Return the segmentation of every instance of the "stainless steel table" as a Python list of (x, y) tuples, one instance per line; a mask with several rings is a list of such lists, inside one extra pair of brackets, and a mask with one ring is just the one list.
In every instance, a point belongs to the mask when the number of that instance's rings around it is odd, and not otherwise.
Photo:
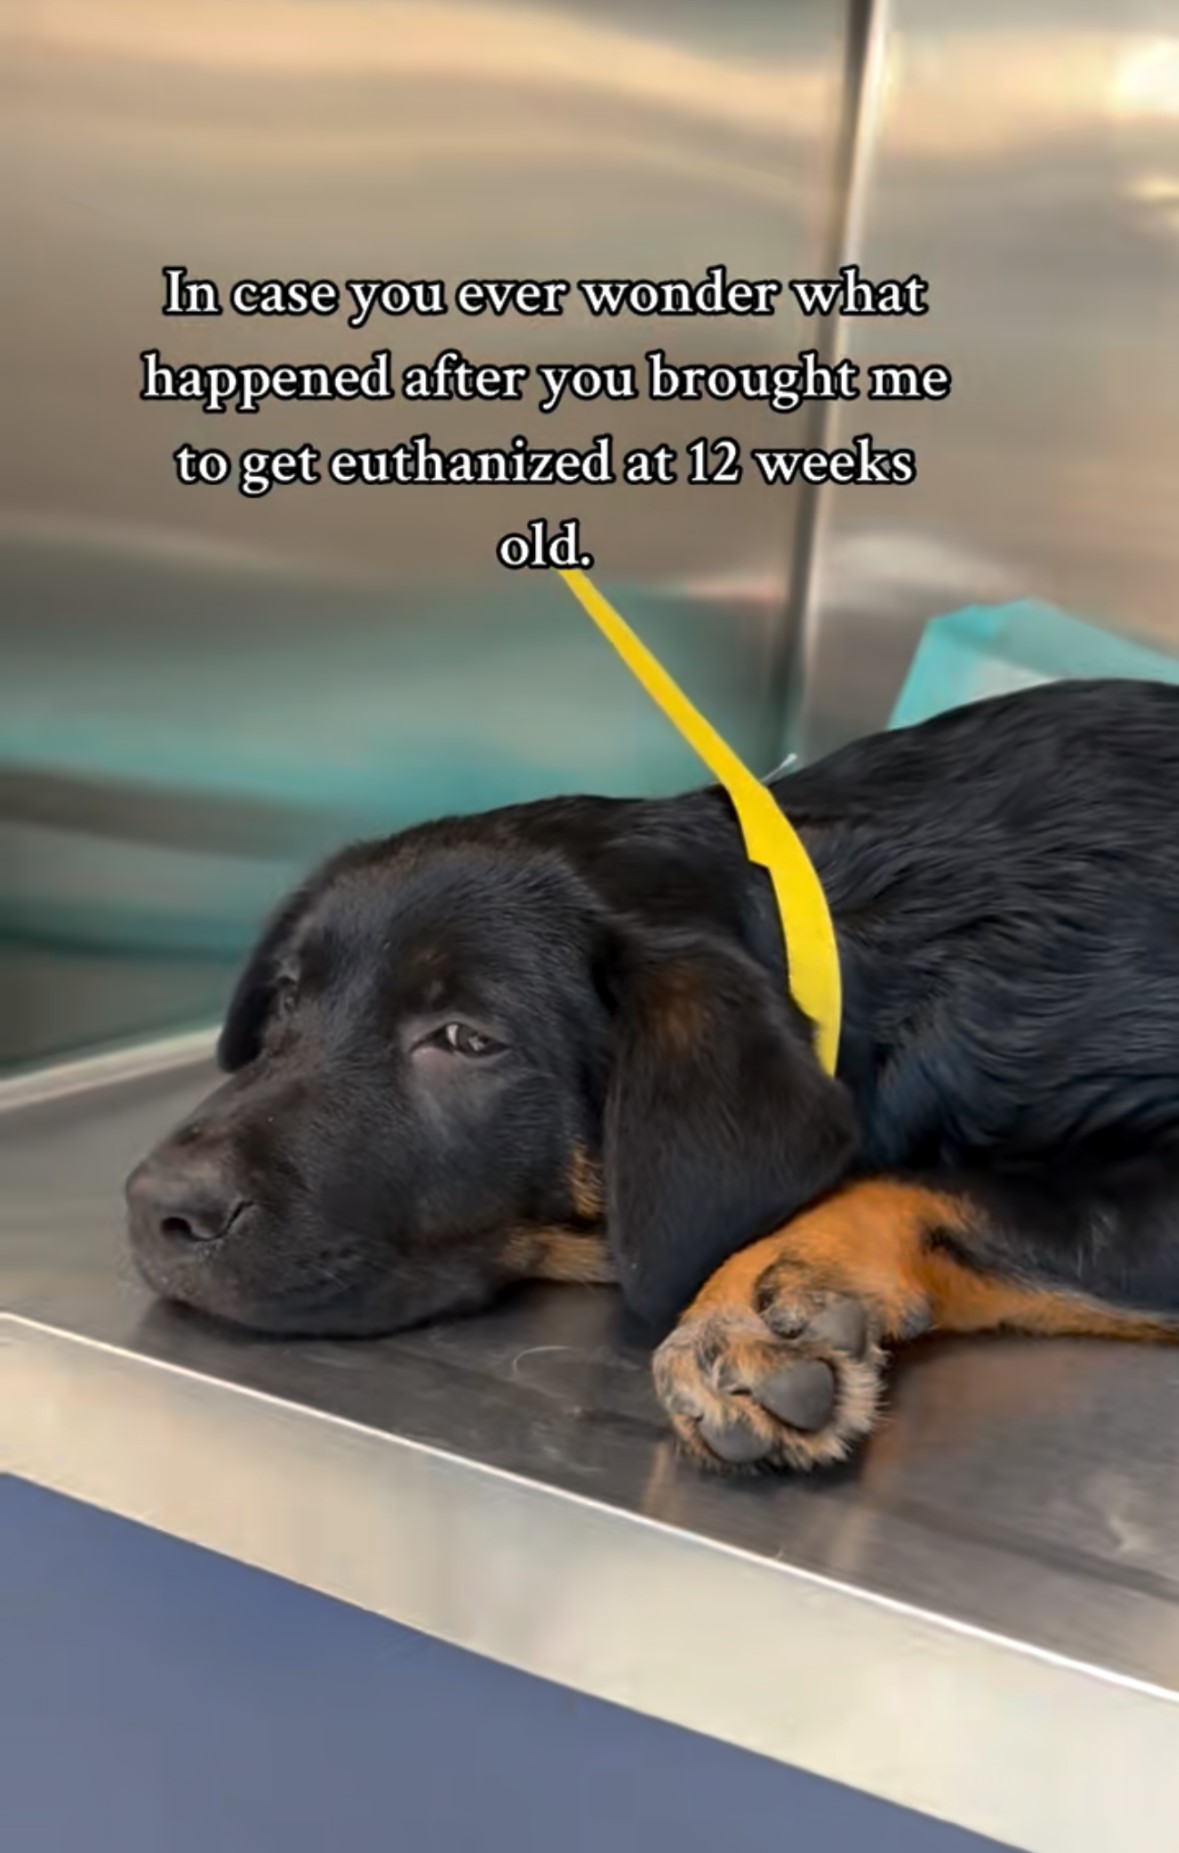
[(889, 1420), (855, 1466), (824, 1478), (734, 1485), (701, 1477), (675, 1460), (649, 1388), (644, 1350), (609, 1290), (556, 1288), (523, 1292), (482, 1317), (369, 1343), (258, 1341), (154, 1303), (134, 1277), (122, 1244), (120, 1180), (130, 1163), (208, 1082), (203, 1046), (190, 1042), (0, 1087), (0, 1247), (4, 1450), (16, 1474), (516, 1666), (1040, 1853), (1172, 1853), (1179, 1840), (1179, 1351), (1072, 1342), (936, 1342), (912, 1351), (895, 1377)]

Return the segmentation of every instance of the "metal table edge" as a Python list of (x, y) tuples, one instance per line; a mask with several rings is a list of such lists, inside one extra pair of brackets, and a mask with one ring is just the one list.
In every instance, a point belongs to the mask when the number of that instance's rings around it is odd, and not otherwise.
[[(821, 1575), (357, 1423), (9, 1314), (0, 1315), (11, 1469), (20, 1477), (577, 1691), (634, 1709), (1036, 1852), (1109, 1848), (1115, 1820), (1142, 1850), (1173, 1845), (1179, 1696)], [(1111, 1802), (1109, 1771), (1135, 1772)]]
[[(22, 1478), (563, 1686), (710, 1736), (1034, 1853), (1105, 1853), (1112, 1844), (1170, 1853), (1179, 1812), (1179, 1694), (651, 1518), (326, 1412), (0, 1310), (5, 1466)], [(0, 1082), (0, 1113), (187, 1066), (211, 1053), (213, 1034), (205, 1030)]]

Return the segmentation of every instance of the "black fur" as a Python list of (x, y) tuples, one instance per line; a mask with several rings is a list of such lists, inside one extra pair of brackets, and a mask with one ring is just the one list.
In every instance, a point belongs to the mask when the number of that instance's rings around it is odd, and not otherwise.
[[(132, 1236), (144, 1273), (161, 1292), (257, 1327), (376, 1332), (479, 1303), (512, 1276), (512, 1239), (549, 1225), (585, 1226), (569, 1177), (577, 1150), (604, 1168), (608, 1231), (624, 1292), (652, 1320), (668, 1319), (725, 1257), (853, 1173), (916, 1174), (971, 1193), (988, 1211), (967, 1246), (978, 1268), (1073, 1286), (1116, 1305), (1179, 1309), (1179, 689), (1114, 682), (1061, 684), (962, 709), (906, 732), (877, 735), (778, 782), (774, 790), (810, 849), (832, 906), (844, 969), (845, 1017), (837, 1084), (820, 1073), (805, 1024), (789, 999), (769, 879), (746, 862), (726, 796), (713, 789), (666, 801), (555, 800), (434, 824), (344, 852), (308, 883), (264, 936), (230, 1008), (220, 1051), (232, 1078), (132, 1179)], [(185, 1240), (160, 1211), (199, 1172), (206, 1241)], [(503, 1049), (479, 1058), (419, 1040), (455, 1020), (493, 1036)]]
[(825, 1075), (810, 1053), (806, 1024), (784, 990), (746, 952), (713, 938), (663, 935), (632, 957), (617, 1022), (603, 1146), (608, 1187), (608, 1221), (620, 1284), (631, 1305), (654, 1323), (664, 1323), (679, 1312), (708, 1274), (733, 1252), (733, 1229), (765, 1231), (843, 1177), (855, 1150), (855, 1120), (845, 1091)]

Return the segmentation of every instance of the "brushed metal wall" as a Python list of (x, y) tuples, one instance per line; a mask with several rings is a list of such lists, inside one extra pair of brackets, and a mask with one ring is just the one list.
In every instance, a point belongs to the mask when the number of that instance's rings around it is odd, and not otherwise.
[[(160, 266), (180, 262), (202, 277), (696, 276), (717, 260), (739, 274), (784, 276), (814, 257), (839, 94), (842, 9), (813, 0), (740, 0), (719, 10), (696, 0), (593, 1), (525, 7), (484, 0), (239, 0), (61, 0), (31, 10), (14, 58), (20, 262), (12, 276), (22, 354), (9, 409), (25, 447), (5, 500), (32, 518), (74, 528), (96, 523), (133, 546), (168, 536), (345, 573), (364, 566), (397, 584), (442, 574), (485, 584), (499, 577), (491, 549), (498, 534), (534, 510), (582, 513), (612, 577), (680, 579), (769, 569), (783, 579), (788, 514), (771, 496), (678, 488), (644, 497), (620, 488), (578, 496), (484, 489), (287, 491), (250, 504), (228, 492), (183, 491), (173, 483), (167, 457), (177, 442), (379, 444), (426, 425), (440, 443), (503, 443), (518, 431), (552, 442), (554, 424), (526, 406), (266, 405), (254, 419), (201, 419), (185, 406), (137, 404), (138, 350), (159, 346), (168, 360), (354, 360), (388, 344), (396, 365), (455, 344), (476, 359), (640, 361), (648, 335), (685, 359), (777, 359), (791, 334), (783, 321), (595, 322), (574, 308), (558, 321), (449, 317), (433, 323), (380, 319), (353, 333), (338, 319), (162, 321)], [(559, 422), (560, 441), (577, 443), (614, 428), (621, 444), (693, 437), (715, 420), (715, 409), (651, 405), (594, 403)], [(757, 443), (782, 423), (772, 412), (733, 406), (733, 435)]]
[[(547, 582), (505, 575), (492, 559), (495, 537), (533, 513), (579, 514), (605, 579), (738, 744), (760, 763), (776, 738), (812, 754), (886, 719), (926, 619), (965, 604), (1034, 595), (1168, 647), (1179, 647), (1179, 345), (1179, 15), (1174, 0), (1006, 0), (980, 11), (945, 0), (599, 1), (537, 7), (421, 0), (57, 0), (12, 14), (5, 60), (5, 399), (11, 441), (0, 463), (0, 1062), (184, 1021), (216, 1009), (245, 924), (298, 865), (348, 829), (575, 784), (609, 791), (682, 785), (696, 770)], [(922, 273), (932, 309), (921, 322), (850, 321), (841, 333), (854, 360), (944, 360), (955, 373), (951, 398), (926, 405), (864, 406), (825, 420), (827, 442), (863, 430), (919, 453), (915, 486), (774, 493), (759, 486), (630, 490), (285, 490), (260, 501), (174, 485), (167, 457), (184, 440), (237, 446), (245, 423), (137, 401), (141, 347), (178, 359), (346, 359), (388, 344), (397, 363), (454, 343), (476, 359), (632, 361), (657, 342), (681, 361), (787, 359), (815, 329), (774, 322), (478, 321), (402, 324), (164, 322), (158, 313), (164, 263), (212, 275), (698, 275), (713, 261), (750, 276), (806, 275), (853, 254), (871, 276)], [(385, 444), (405, 435), (400, 407), (268, 406), (248, 424), (252, 443)], [(720, 409), (636, 402), (561, 416), (562, 441), (678, 442), (721, 428)], [(550, 437), (556, 424), (525, 408), (431, 406), (415, 424), (444, 444)], [(800, 435), (807, 421), (733, 405), (722, 423), (746, 444)], [(848, 97), (861, 98), (858, 134), (838, 155)]]
[[(497, 536), (535, 514), (579, 515), (603, 580), (659, 605), (650, 622), (676, 668), (750, 751), (772, 732), (765, 662), (781, 646), (793, 520), (791, 493), (756, 486), (635, 490), (293, 488), (246, 502), (232, 488), (180, 488), (168, 458), (178, 443), (382, 445), (427, 429), (440, 445), (554, 438), (555, 422), (526, 407), (387, 405), (267, 405), (253, 418), (206, 419), (184, 405), (139, 403), (139, 350), (158, 346), (166, 361), (356, 359), (389, 345), (396, 366), (454, 344), (476, 360), (635, 362), (656, 342), (681, 360), (781, 359), (799, 346), (790, 322), (466, 320), (345, 328), (343, 320), (167, 321), (159, 315), (164, 264), (212, 277), (698, 276), (714, 261), (750, 277), (806, 274), (818, 260), (841, 96), (843, 7), (796, 1), (608, 0), (526, 6), (480, 0), (56, 0), (16, 11), (6, 54), (6, 426), (0, 541), (5, 577), (0, 659), (0, 1059), (15, 1059), (204, 1014), (218, 1003), (235, 950), (224, 919), (184, 937), (184, 910), (224, 887), (247, 912), (343, 829), (560, 787), (688, 783), (695, 765), (614, 670), (559, 586), (506, 575), (493, 558)], [(717, 408), (654, 405), (592, 403), (559, 422), (562, 443), (613, 430), (621, 444), (682, 443), (717, 426)], [(207, 807), (303, 807), (306, 829), (260, 818), (220, 842)], [(385, 811), (375, 793), (380, 729), (406, 740), (412, 783), (392, 778)], [(735, 406), (720, 426), (747, 443), (768, 439), (783, 422), (764, 408)], [(348, 806), (367, 778), (365, 816)]]
[(872, 158), (858, 214), (857, 254), (868, 276), (920, 274), (929, 281), (930, 313), (920, 321), (848, 323), (847, 351), (862, 364), (891, 359), (946, 362), (955, 374), (951, 398), (939, 403), (848, 407), (838, 423), (844, 435), (870, 427), (882, 445), (910, 444), (918, 451), (918, 481), (909, 488), (842, 489), (826, 495), (807, 608), (803, 716), (806, 749), (818, 752), (886, 719), (926, 619), (967, 604), (1033, 596), (1175, 650), (1179, 644), (1179, 11), (1173, 0), (1012, 0), (977, 9), (944, 0), (894, 0), (878, 9), (886, 29)]

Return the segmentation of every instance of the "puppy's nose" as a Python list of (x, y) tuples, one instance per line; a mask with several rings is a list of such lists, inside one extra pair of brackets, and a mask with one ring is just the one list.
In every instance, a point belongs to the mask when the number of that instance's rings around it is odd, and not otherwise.
[(127, 1183), (127, 1199), (133, 1217), (141, 1220), (156, 1235), (194, 1243), (213, 1241), (225, 1235), (242, 1207), (242, 1201), (226, 1182), (216, 1158), (188, 1156), (172, 1164), (149, 1160), (134, 1172)]

